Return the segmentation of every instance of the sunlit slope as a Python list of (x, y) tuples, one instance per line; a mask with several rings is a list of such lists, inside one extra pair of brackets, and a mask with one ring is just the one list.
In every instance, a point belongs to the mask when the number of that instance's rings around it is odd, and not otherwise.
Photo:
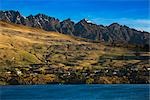
[[(47, 53), (51, 52), (52, 48), (49, 47), (53, 46), (55, 47), (55, 51), (63, 49), (66, 49), (67, 52), (67, 45), (69, 50), (69, 45), (74, 45), (72, 46), (78, 45), (82, 45), (83, 43), (83, 47), (85, 45), (89, 46), (92, 44), (90, 43), (78, 40), (72, 37), (58, 33), (54, 32), (47, 32), (39, 29), (24, 27), (26, 26), (21, 26), (13, 24), (9, 24), (4, 22), (0, 22), (0, 63), (1, 66), (10, 66), (19, 65), (23, 66), (31, 64), (44, 63), (46, 59), (45, 60), (46, 53)], [(61, 57), (58, 57), (58, 59), (54, 57), (57, 60), (61, 59)], [(62, 56), (62, 54), (58, 54), (58, 56)], [(58, 47), (58, 48), (54, 46), (60, 46)], [(61, 45), (62, 47), (61, 49), (60, 47)], [(63, 57), (62, 59), (64, 60)], [(74, 52), (76, 52), (75, 50)], [(55, 56), (57, 56), (56, 54)], [(80, 47), (79, 48), (80, 50)], [(63, 53), (63, 50), (62, 51)]]
[[(58, 64), (67, 65), (65, 66), (73, 65), (77, 67), (84, 66), (90, 66), (92, 63), (96, 63), (100, 55), (104, 54), (105, 50), (109, 49), (109, 52), (106, 53), (113, 53), (117, 52), (117, 54), (122, 53), (127, 50), (123, 49), (117, 48), (110, 48), (105, 46), (101, 44), (95, 43), (85, 42), (84, 40), (72, 37), (58, 33), (54, 32), (47, 32), (39, 29), (26, 27), (24, 26), (18, 25), (2, 22), (0, 22), (0, 30), (1, 28), (0, 35), (0, 66), (13, 66), (27, 66), (25, 65), (44, 63)], [(65, 63), (74, 63), (72, 64), (67, 64)]]
[(0, 75), (1, 73), (0, 80), (0, 84), (37, 84), (60, 83), (107, 83), (149, 83), (148, 75), (148, 71), (150, 67), (149, 64), (149, 52), (133, 51), (133, 49), (129, 48), (118, 47), (110, 45), (109, 46), (103, 43), (91, 42), (87, 40), (70, 36), (55, 32), (50, 32), (44, 31), (40, 29), (27, 27), (20, 25), (13, 24), (2, 22), (0, 22)]

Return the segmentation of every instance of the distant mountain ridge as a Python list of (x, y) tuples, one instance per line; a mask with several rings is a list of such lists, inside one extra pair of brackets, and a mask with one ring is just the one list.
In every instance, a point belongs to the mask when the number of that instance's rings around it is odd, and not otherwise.
[(144, 32), (138, 31), (134, 29), (130, 28), (126, 26), (119, 25), (118, 23), (114, 23), (108, 26), (106, 26), (94, 24), (90, 22), (85, 19), (82, 20), (77, 23), (76, 23), (70, 20), (72, 19), (67, 19), (61, 22), (60, 20), (53, 17), (50, 17), (46, 15), (42, 14), (38, 14), (34, 16), (32, 15), (25, 17), (21, 15), (18, 11), (8, 10), (10, 11), (0, 11), (0, 20), (2, 21), (11, 22), (17, 24), (21, 24), (27, 26), (39, 28), (43, 29), (47, 31), (54, 31), (59, 32), (64, 34), (68, 34), (74, 36), (85, 38), (87, 39), (101, 41), (113, 43), (123, 43), (139, 45), (149, 45), (150, 33), (148, 32)]

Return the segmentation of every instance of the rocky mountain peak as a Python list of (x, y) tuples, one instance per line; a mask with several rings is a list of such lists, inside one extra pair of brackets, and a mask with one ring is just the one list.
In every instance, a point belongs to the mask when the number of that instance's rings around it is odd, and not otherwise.
[(85, 19), (80, 20), (79, 23), (87, 23), (88, 20), (84, 18)]
[(38, 13), (40, 14), (38, 14), (34, 16), (35, 18), (44, 19), (48, 19), (52, 18), (44, 14)]
[(121, 25), (117, 23), (113, 23), (108, 26), (109, 27), (120, 27)]
[[(117, 30), (116, 31), (120, 31), (120, 28), (123, 26), (117, 23), (112, 23), (112, 24), (108, 26), (109, 30), (113, 31)], [(121, 32), (119, 32), (119, 33), (120, 33)]]
[(73, 35), (74, 27), (75, 22), (74, 24), (73, 20), (72, 22), (70, 18), (69, 18), (61, 22), (60, 23), (60, 32), (65, 34), (69, 34)]
[(0, 11), (0, 20), (7, 21), (8, 22), (12, 22), (18, 24), (23, 24), (24, 26), (25, 22), (25, 18), (17, 11), (10, 10), (8, 11)]
[(76, 24), (72, 21), (71, 20), (69, 17), (68, 19), (66, 19), (59, 23), (71, 24)]
[(32, 14), (26, 17), (27, 18), (33, 18), (34, 16)]
[(70, 22), (72, 20), (69, 18), (68, 18), (63, 21), (67, 21)]

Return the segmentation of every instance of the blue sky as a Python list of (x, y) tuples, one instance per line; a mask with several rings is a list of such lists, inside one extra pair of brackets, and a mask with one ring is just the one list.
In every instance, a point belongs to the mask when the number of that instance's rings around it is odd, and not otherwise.
[(86, 18), (90, 20), (94, 23), (99, 24), (108, 25), (114, 22), (118, 22), (119, 24), (126, 25), (130, 27), (135, 28), (139, 30), (143, 30), (148, 31), (150, 32), (150, 16), (149, 9), (150, 11), (149, 5), (150, 7), (150, 1), (148, 0), (0, 0), (0, 9), (3, 10), (18, 10), (22, 15), (27, 16), (31, 14), (36, 15), (34, 14), (41, 13), (54, 17), (55, 17), (61, 20), (63, 20), (69, 18), (76, 22), (84, 18)]

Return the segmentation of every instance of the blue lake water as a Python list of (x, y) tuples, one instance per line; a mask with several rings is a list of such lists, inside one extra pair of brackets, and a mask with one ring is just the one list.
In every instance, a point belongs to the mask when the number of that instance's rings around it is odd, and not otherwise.
[(143, 85), (144, 84), (140, 85), (122, 84), (118, 84), (120, 85), (26, 85), (8, 86), (0, 86), (0, 100), (149, 100), (149, 91), (150, 85), (147, 84)]

